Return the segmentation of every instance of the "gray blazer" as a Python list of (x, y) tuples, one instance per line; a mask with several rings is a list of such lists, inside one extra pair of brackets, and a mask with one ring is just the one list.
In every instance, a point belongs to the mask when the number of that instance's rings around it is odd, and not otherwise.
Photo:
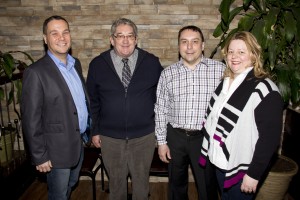
[[(82, 146), (82, 141), (80, 136), (79, 125), (75, 104), (66, 82), (59, 70), (51, 58), (46, 54), (45, 56), (34, 63), (26, 69), (23, 75), (23, 83), (21, 103), (22, 125), (24, 136), (29, 148), (33, 165), (39, 165), (49, 160), (51, 160), (53, 167), (58, 168), (68, 168), (74, 166), (78, 163)], [(86, 95), (87, 102), (89, 102), (87, 95), (83, 76), (82, 75), (81, 65), (78, 59), (76, 59), (75, 66), (82, 83)]]

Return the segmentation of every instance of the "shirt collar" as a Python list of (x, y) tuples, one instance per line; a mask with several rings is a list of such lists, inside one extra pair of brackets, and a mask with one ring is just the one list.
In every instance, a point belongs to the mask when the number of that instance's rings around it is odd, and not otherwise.
[[(134, 51), (128, 58), (129, 63), (134, 63), (135, 60), (138, 54), (138, 50), (136, 48)], [(117, 63), (121, 63), (123, 64), (122, 60), (123, 58), (116, 54), (117, 53), (113, 50), (112, 49), (111, 54), (113, 58), (114, 59), (115, 59)]]
[(67, 69), (67, 70), (71, 70), (74, 67), (75, 63), (75, 59), (69, 54), (67, 54), (67, 65), (66, 65), (60, 60), (55, 56), (54, 55), (49, 49), (47, 52), (47, 53), (51, 58), (53, 60), (57, 67), (63, 67)]
[[(209, 67), (208, 63), (208, 59), (207, 58), (203, 56), (203, 53), (201, 56), (201, 59), (199, 63), (197, 65), (196, 63), (196, 68), (195, 69), (199, 68), (201, 64), (203, 64), (207, 67)], [(184, 65), (183, 60), (181, 57), (179, 61), (181, 67), (183, 67), (188, 68)]]

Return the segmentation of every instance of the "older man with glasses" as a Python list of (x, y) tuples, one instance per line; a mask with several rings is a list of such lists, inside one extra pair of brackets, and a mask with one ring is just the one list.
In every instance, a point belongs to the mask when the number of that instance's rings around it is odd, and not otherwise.
[(132, 199), (136, 199), (141, 200), (148, 199), (149, 189), (149, 171), (155, 147), (154, 120), (154, 105), (156, 98), (156, 88), (160, 74), (163, 69), (157, 57), (137, 47), (137, 42), (138, 38), (136, 25), (129, 19), (121, 18), (113, 22), (111, 29), (110, 41), (113, 48), (102, 53), (91, 61), (87, 79), (87, 85), (91, 103), (91, 110), (93, 122), (92, 135), (92, 141), (95, 146), (102, 149), (103, 160), (109, 176), (110, 200), (122, 200), (127, 199), (127, 178), (130, 174), (132, 182)]

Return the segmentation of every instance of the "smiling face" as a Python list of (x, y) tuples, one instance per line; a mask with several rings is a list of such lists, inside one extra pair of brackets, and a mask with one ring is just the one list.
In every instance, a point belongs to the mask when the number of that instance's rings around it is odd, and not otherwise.
[(117, 26), (116, 29), (115, 33), (110, 37), (110, 41), (115, 50), (116, 54), (123, 58), (128, 58), (134, 51), (135, 47), (137, 43), (137, 38), (135, 34), (134, 33), (133, 28), (129, 25), (125, 24), (121, 24)]
[(245, 42), (242, 40), (236, 39), (238, 40), (232, 40), (229, 45), (228, 47), (228, 51), (226, 57), (226, 59), (227, 63), (231, 70), (234, 76), (235, 77), (244, 71), (249, 67), (252, 66), (251, 55), (251, 54), (247, 47)]
[(67, 23), (63, 20), (51, 20), (47, 25), (47, 27), (46, 34), (43, 35), (44, 41), (47, 44), (48, 48), (52, 54), (58, 58), (63, 61), (65, 60), (69, 50), (70, 50), (71, 46), (71, 37), (69, 28)]
[(188, 67), (189, 68), (194, 69), (196, 64), (200, 63), (202, 52), (204, 49), (204, 43), (201, 39), (200, 33), (196, 31), (194, 31), (190, 29), (187, 29), (183, 31), (182, 32), (179, 39), (179, 52), (183, 60), (184, 65)]

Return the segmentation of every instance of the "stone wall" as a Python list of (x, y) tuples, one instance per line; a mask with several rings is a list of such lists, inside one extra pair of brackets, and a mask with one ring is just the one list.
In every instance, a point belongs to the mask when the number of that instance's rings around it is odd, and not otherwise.
[[(138, 39), (138, 46), (154, 54), (160, 58), (162, 65), (167, 66), (178, 60), (178, 54), (177, 37), (178, 31), (182, 26), (189, 25), (195, 25), (200, 27), (203, 31), (206, 41), (205, 55), (209, 56), (219, 40), (213, 37), (212, 34), (214, 29), (220, 21), (220, 15), (218, 9), (221, 0), (0, 0), (0, 50), (4, 52), (11, 50), (21, 50), (27, 52), (36, 60), (42, 56), (44, 52), (42, 37), (42, 24), (45, 19), (52, 15), (61, 15), (69, 21), (73, 40), (72, 51), (73, 56), (77, 57), (82, 61), (84, 76), (87, 75), (88, 66), (93, 57), (110, 47), (109, 38), (109, 33), (112, 21), (119, 17), (124, 17), (132, 19), (137, 25), (139, 30)], [(219, 53), (213, 58), (220, 59)]]
[[(220, 21), (220, 15), (218, 9), (221, 0), (0, 0), (0, 51), (4, 52), (14, 50), (18, 50), (27, 52), (36, 60), (44, 55), (44, 50), (42, 36), (42, 25), (44, 20), (51, 15), (60, 15), (66, 18), (69, 22), (73, 41), (72, 46), (72, 55), (79, 58), (82, 63), (84, 76), (86, 77), (89, 63), (93, 58), (110, 47), (109, 38), (109, 34), (112, 21), (120, 17), (125, 17), (134, 21), (137, 25), (139, 30), (138, 39), (138, 46), (154, 54), (160, 58), (162, 65), (166, 66), (178, 61), (178, 56), (177, 35), (180, 28), (186, 25), (194, 25), (199, 26), (202, 30), (206, 41), (205, 50), (205, 55), (209, 57), (212, 51), (218, 43), (219, 39), (214, 38), (212, 34), (215, 28)], [(151, 177), (150, 181), (167, 181), (167, 178), (163, 178)], [(216, 54), (214, 59), (220, 59), (220, 55)], [(193, 181), (192, 175), (189, 181)], [(99, 174), (96, 179), (99, 180)]]

